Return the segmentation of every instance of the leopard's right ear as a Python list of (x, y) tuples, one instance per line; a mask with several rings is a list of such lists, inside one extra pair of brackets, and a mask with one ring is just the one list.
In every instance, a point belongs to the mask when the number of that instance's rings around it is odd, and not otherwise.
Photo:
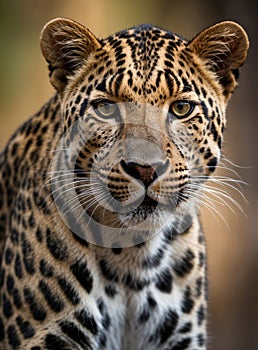
[(79, 69), (87, 60), (89, 56), (101, 46), (97, 38), (84, 26), (72, 20), (63, 18), (57, 18), (46, 24), (41, 33), (40, 41), (42, 53), (49, 65), (51, 83), (55, 87), (57, 91), (61, 93), (64, 89), (68, 81), (69, 77), (73, 75), (75, 71)]
[(238, 71), (245, 61), (246, 59), (249, 47), (249, 39), (244, 29), (237, 23), (230, 21), (224, 21), (207, 28), (196, 36), (187, 46), (204, 62), (206, 67), (214, 73), (223, 90), (226, 100), (230, 97), (237, 85)]

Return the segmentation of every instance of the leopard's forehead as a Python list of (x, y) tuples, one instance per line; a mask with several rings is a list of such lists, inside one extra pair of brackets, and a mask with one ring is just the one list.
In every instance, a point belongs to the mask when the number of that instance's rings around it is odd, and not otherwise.
[(152, 25), (141, 25), (120, 31), (100, 41), (101, 47), (94, 53), (91, 69), (86, 68), (93, 80), (93, 86), (95, 81), (93, 78), (97, 77), (98, 89), (103, 90), (111, 96), (123, 101), (133, 101), (135, 96), (143, 102), (149, 102), (157, 104), (162, 103), (171, 96), (176, 83), (178, 88), (184, 86), (181, 75), (192, 67), (193, 61), (188, 57), (187, 48), (187, 41), (181, 37), (171, 32)]
[[(186, 40), (179, 36), (171, 32), (152, 25), (143, 24), (143, 25), (136, 26), (131, 28), (120, 31), (110, 36), (103, 40), (103, 44), (109, 46), (114, 49), (118, 52), (129, 47), (132, 55), (132, 58), (136, 66), (141, 65), (141, 62), (150, 61), (156, 62), (158, 58), (159, 53), (165, 49), (169, 54), (173, 56), (173, 52), (175, 52), (179, 49), (185, 48)], [(171, 60), (172, 56), (167, 56), (167, 60)]]
[(141, 24), (143, 25), (136, 26), (116, 32), (116, 33), (109, 36), (102, 41), (107, 41), (109, 42), (115, 39), (115, 40), (119, 39), (123, 40), (137, 43), (143, 47), (144, 44), (151, 44), (158, 43), (162, 40), (164, 41), (168, 40), (173, 41), (179, 44), (187, 41), (181, 36), (172, 32), (153, 25), (147, 24)]

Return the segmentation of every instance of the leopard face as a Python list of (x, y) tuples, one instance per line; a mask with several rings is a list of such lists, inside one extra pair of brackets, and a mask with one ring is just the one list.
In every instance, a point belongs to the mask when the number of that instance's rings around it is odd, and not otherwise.
[[(44, 30), (42, 36), (42, 51), (50, 65), (51, 81), (60, 94), (64, 124), (64, 132), (59, 154), (54, 165), (63, 176), (67, 173), (67, 185), (75, 192), (71, 199), (71, 193), (59, 194), (63, 199), (62, 206), (71, 215), (79, 216), (78, 207), (88, 213), (89, 217), (106, 226), (118, 228), (131, 228), (135, 231), (150, 230), (155, 233), (166, 225), (174, 226), (202, 200), (201, 187), (215, 169), (220, 157), (227, 102), (237, 84), (237, 69), (244, 61), (246, 53), (243, 42), (248, 42), (241, 27), (230, 22), (224, 22), (211, 27), (189, 42), (174, 34), (156, 27), (144, 25), (120, 32), (103, 40), (99, 40), (83, 26), (68, 20), (54, 20)], [(221, 42), (228, 32), (227, 47)]]

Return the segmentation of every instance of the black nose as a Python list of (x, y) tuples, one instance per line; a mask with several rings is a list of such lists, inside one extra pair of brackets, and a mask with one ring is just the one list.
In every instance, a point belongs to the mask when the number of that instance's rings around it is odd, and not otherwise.
[(168, 160), (164, 163), (160, 162), (149, 165), (150, 164), (139, 164), (135, 162), (126, 162), (122, 159), (121, 164), (121, 165), (124, 171), (131, 176), (142, 181), (144, 184), (146, 188), (156, 179), (160, 176), (165, 173), (165, 172), (168, 168), (168, 164), (169, 164)]

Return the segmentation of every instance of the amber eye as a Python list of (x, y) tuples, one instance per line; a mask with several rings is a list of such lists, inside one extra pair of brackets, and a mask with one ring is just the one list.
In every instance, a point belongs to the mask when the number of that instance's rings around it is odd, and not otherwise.
[(117, 118), (119, 115), (119, 109), (117, 105), (117, 104), (114, 103), (109, 101), (104, 100), (102, 101), (98, 101), (93, 104), (94, 109), (98, 116), (99, 116), (102, 118), (108, 119), (111, 118)]
[(195, 106), (195, 105), (192, 101), (182, 100), (178, 100), (180, 101), (175, 101), (171, 106), (169, 111), (176, 117), (180, 119), (180, 118), (184, 118), (190, 115), (192, 112)]

